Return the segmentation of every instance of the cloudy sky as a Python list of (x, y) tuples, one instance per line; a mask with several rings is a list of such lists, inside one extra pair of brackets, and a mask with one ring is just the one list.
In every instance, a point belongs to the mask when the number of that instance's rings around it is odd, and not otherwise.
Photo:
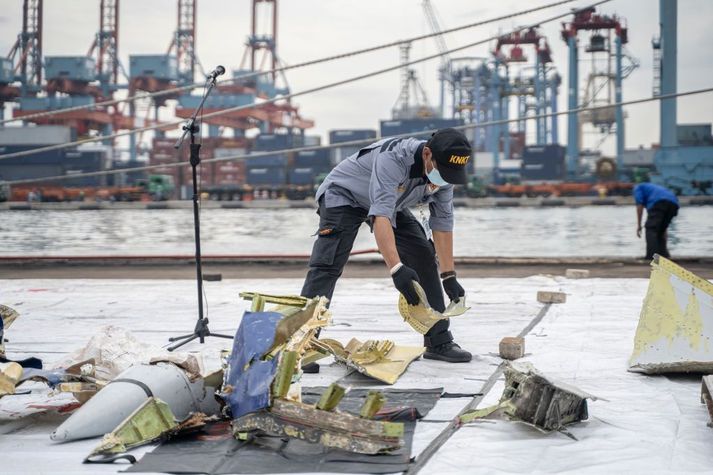
[[(278, 48), (280, 56), (290, 64), (430, 32), (419, 0), (281, 0), (279, 5)], [(387, 119), (399, 93), (399, 73), (393, 72), (296, 99), (304, 116), (315, 120), (316, 126), (312, 133), (323, 134), (337, 128), (377, 128), (379, 119)], [(247, 0), (198, 0), (197, 50), (200, 61), (209, 70), (219, 63), (229, 68), (238, 68), (249, 28), (251, 2)], [(680, 0), (679, 7), (678, 89), (684, 91), (713, 85), (713, 29), (710, 24), (713, 17), (713, 0)], [(119, 56), (128, 69), (128, 54), (162, 54), (166, 50), (176, 25), (176, 0), (121, 0)], [(85, 55), (98, 26), (99, 0), (44, 0), (44, 55)], [(603, 12), (617, 14), (625, 19), (629, 28), (628, 52), (639, 60), (640, 66), (624, 83), (624, 100), (650, 96), (652, 88), (652, 37), (658, 33), (658, 0), (614, 0), (598, 8)], [(288, 80), (294, 92), (397, 64), (400, 58), (397, 47), (374, 53), (288, 72)], [(446, 28), (490, 18), (550, 2), (545, 0), (431, 0)], [(658, 105), (646, 104), (627, 109), (627, 148), (658, 142)], [(450, 48), (484, 39), (517, 26), (534, 23), (571, 7), (565, 6), (449, 35), (445, 39)], [(0, 52), (8, 52), (21, 28), (21, 0), (0, 0)], [(679, 99), (678, 121), (688, 123), (713, 122), (713, 94)], [(554, 62), (563, 78), (559, 104), (560, 111), (566, 109), (567, 71), (567, 50), (560, 37), (561, 23), (553, 22), (542, 26), (553, 50)], [(415, 68), (433, 103), (438, 101), (437, 61), (428, 61)], [(436, 52), (434, 40), (425, 40), (413, 44), (411, 56), (417, 58)], [(486, 56), (492, 45), (473, 48), (457, 55)], [(566, 137), (565, 120), (561, 119), (560, 140)], [(610, 151), (614, 141), (611, 137), (603, 146)], [(570, 5), (581, 7), (590, 2), (577, 1)]]

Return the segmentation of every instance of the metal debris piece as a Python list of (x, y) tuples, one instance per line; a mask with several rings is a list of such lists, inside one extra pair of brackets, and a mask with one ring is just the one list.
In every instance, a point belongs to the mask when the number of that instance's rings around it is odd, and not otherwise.
[(178, 425), (170, 408), (167, 404), (159, 399), (153, 397), (148, 399), (124, 420), (112, 431), (104, 436), (103, 440), (92, 452), (89, 456), (123, 453), (131, 448), (149, 443), (159, 439), (164, 433), (174, 428)]
[(49, 437), (56, 441), (67, 441), (95, 437), (108, 433), (150, 398), (155, 397), (167, 403), (177, 418), (184, 419), (192, 412), (202, 412), (208, 414), (217, 414), (220, 408), (214, 396), (215, 388), (206, 386), (202, 378), (192, 382), (183, 370), (172, 364), (161, 363), (156, 365), (139, 365), (131, 367), (102, 389), (56, 429)]
[(505, 386), (500, 401), (497, 405), (468, 412), (460, 416), (460, 422), (465, 423), (497, 413), (502, 413), (510, 419), (530, 425), (544, 432), (557, 431), (566, 432), (565, 426), (588, 419), (587, 399), (597, 400), (597, 398), (572, 386), (552, 380), (536, 370), (529, 362), (518, 365), (514, 364), (508, 364), (505, 369)]
[(563, 292), (541, 291), (537, 291), (537, 301), (541, 303), (566, 303), (566, 294)]
[(590, 274), (590, 271), (585, 269), (566, 269), (565, 273), (565, 277), (569, 279), (577, 279), (588, 278)]
[(499, 344), (499, 354), (501, 358), (509, 360), (515, 360), (524, 356), (525, 352), (525, 341), (523, 337), (504, 337)]
[(292, 351), (281, 351), (277, 371), (273, 380), (272, 387), (272, 398), (282, 398), (286, 397), (289, 391), (295, 371), (297, 360), (297, 353)]
[(709, 373), (713, 372), (713, 294), (713, 284), (665, 258), (656, 255), (651, 264), (652, 269), (647, 294), (644, 300), (635, 337), (633, 352), (629, 362), (629, 371), (649, 374), (679, 372), (692, 372)]
[(100, 390), (105, 385), (101, 384), (80, 382), (64, 382), (57, 385), (56, 388), (59, 392), (68, 392), (72, 393), (79, 403), (84, 404)]
[(425, 334), (440, 320), (464, 314), (470, 308), (465, 305), (465, 297), (460, 298), (459, 302), (450, 304), (444, 313), (439, 312), (430, 307), (424, 289), (416, 282), (414, 282), (414, 287), (419, 297), (419, 305), (409, 305), (404, 296), (400, 294), (398, 305), (399, 312), (403, 318), (413, 329), (422, 334)]
[(360, 417), (366, 419), (372, 419), (376, 414), (383, 406), (385, 402), (385, 399), (382, 393), (378, 391), (369, 391), (365, 400), (365, 401), (360, 410)]
[(333, 447), (352, 452), (367, 454), (376, 454), (395, 450), (403, 446), (403, 423), (386, 422), (365, 419), (345, 413), (323, 411), (305, 404), (279, 399), (275, 399), (269, 411), (262, 411), (245, 415), (233, 421), (233, 430), (236, 435), (246, 432), (261, 431), (273, 436), (295, 438), (314, 443), (319, 443), (327, 447)]
[(337, 361), (363, 374), (388, 384), (394, 384), (412, 362), (420, 357), (426, 349), (422, 347), (399, 346), (388, 340), (370, 340), (364, 343), (353, 338), (345, 348), (337, 340), (323, 339), (312, 339), (311, 347), (324, 352), (332, 354)]
[(5, 343), (4, 333), (20, 315), (13, 309), (9, 307), (4, 305), (0, 305), (0, 357), (5, 357), (5, 352), (4, 341)]
[(7, 363), (0, 363), (0, 397), (7, 395), (15, 394), (15, 388), (17, 384), (22, 377), (23, 369), (21, 365), (15, 362), (11, 362)]
[(321, 396), (316, 406), (317, 409), (325, 411), (334, 411), (346, 393), (346, 389), (336, 383), (332, 383)]
[(707, 425), (713, 429), (713, 375), (707, 375), (702, 378), (701, 398), (701, 402), (705, 404), (709, 413), (710, 421)]

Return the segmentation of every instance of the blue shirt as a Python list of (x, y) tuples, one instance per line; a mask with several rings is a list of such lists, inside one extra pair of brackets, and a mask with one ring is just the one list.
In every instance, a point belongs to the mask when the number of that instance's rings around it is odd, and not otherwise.
[(319, 188), (316, 195), (317, 200), (324, 196), (326, 208), (348, 205), (368, 210), (368, 216), (381, 216), (389, 218), (395, 228), (396, 214), (400, 211), (416, 205), (428, 204), (430, 212), (429, 227), (435, 231), (452, 231), (454, 226), (453, 207), (453, 185), (441, 186), (432, 194), (427, 186), (428, 182), (424, 175), (421, 153), (424, 141), (411, 138), (391, 138), (381, 140), (362, 149), (337, 165), (329, 174)]
[(656, 203), (663, 200), (670, 201), (677, 205), (679, 204), (675, 194), (668, 189), (664, 187), (650, 183), (641, 183), (634, 188), (633, 193), (636, 204), (644, 206), (648, 211)]

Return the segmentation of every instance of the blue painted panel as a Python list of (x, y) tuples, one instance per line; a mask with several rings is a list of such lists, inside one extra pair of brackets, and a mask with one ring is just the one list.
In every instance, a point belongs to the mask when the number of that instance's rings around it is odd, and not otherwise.
[(130, 67), (130, 77), (152, 77), (163, 80), (178, 80), (178, 68), (176, 55), (130, 55), (129, 59)]
[(90, 82), (96, 80), (96, 64), (93, 58), (85, 56), (46, 56), (44, 61), (45, 73), (47, 79), (68, 79), (77, 81)]

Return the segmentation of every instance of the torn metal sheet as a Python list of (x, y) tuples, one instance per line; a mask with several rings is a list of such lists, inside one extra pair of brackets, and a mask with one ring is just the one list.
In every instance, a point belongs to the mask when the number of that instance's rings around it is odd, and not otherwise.
[(344, 348), (337, 340), (321, 339), (312, 341), (312, 347), (332, 354), (337, 361), (363, 374), (388, 384), (394, 384), (412, 362), (419, 358), (425, 351), (425, 347), (416, 347), (395, 345), (391, 340), (370, 340), (363, 342), (353, 338)]
[(357, 453), (375, 454), (398, 450), (403, 444), (404, 424), (400, 423), (370, 420), (340, 412), (323, 411), (309, 405), (275, 398), (269, 411), (264, 411), (248, 414), (233, 421), (234, 433), (249, 432), (258, 430), (273, 436), (289, 437)]
[(214, 396), (215, 388), (206, 386), (202, 379), (191, 381), (183, 370), (172, 364), (161, 363), (156, 365), (139, 365), (129, 368), (101, 390), (52, 433), (50, 439), (57, 441), (65, 441), (95, 437), (108, 433), (145, 402), (148, 398), (156, 397), (166, 402), (177, 418), (184, 419), (192, 412), (202, 412), (208, 414), (217, 414), (220, 408)]
[(471, 308), (466, 306), (465, 297), (461, 297), (457, 302), (451, 302), (443, 314), (431, 308), (424, 290), (417, 282), (414, 282), (414, 287), (419, 297), (419, 304), (415, 305), (409, 305), (404, 296), (400, 293), (398, 304), (399, 313), (403, 318), (413, 329), (422, 334), (425, 334), (440, 320), (461, 315)]
[(656, 255), (651, 265), (652, 269), (647, 294), (644, 300), (635, 337), (633, 352), (629, 362), (629, 371), (650, 374), (676, 372), (713, 372), (713, 284), (665, 258)]
[(709, 427), (713, 428), (713, 375), (708, 375), (702, 377), (701, 398), (701, 402), (705, 404), (709, 415), (710, 421), (708, 424)]
[(563, 431), (567, 425), (588, 419), (587, 399), (597, 400), (597, 398), (570, 385), (556, 381), (539, 372), (529, 362), (521, 364), (508, 364), (505, 368), (505, 386), (500, 400), (497, 405), (468, 412), (460, 416), (461, 423), (465, 423), (494, 414), (501, 413), (511, 419), (534, 427), (544, 432), (557, 431)]
[(113, 454), (126, 452), (130, 448), (142, 445), (157, 440), (166, 432), (174, 428), (178, 425), (170, 408), (167, 404), (159, 399), (153, 397), (148, 399), (124, 420), (111, 432), (105, 435), (102, 441), (92, 452), (90, 456)]

